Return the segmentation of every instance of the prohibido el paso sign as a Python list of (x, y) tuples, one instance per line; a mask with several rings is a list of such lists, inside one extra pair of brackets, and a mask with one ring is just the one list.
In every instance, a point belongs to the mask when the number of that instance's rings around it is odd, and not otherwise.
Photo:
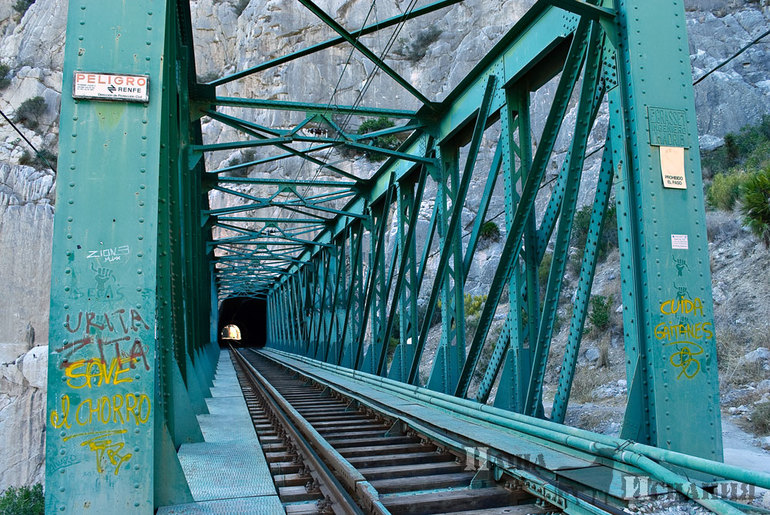
[(149, 102), (149, 76), (143, 75), (132, 75), (76, 71), (73, 75), (73, 98), (115, 101), (144, 102)]

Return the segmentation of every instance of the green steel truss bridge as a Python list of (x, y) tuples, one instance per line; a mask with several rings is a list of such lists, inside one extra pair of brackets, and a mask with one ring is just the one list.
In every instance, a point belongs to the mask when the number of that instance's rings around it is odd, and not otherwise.
[[(70, 1), (63, 88), (51, 299), (46, 493), (49, 513), (151, 513), (158, 507), (191, 500), (176, 452), (183, 443), (201, 440), (196, 414), (205, 413), (224, 322), (235, 321), (272, 349), (328, 366), (379, 376), (433, 395), (489, 404), (537, 425), (544, 418), (563, 428), (586, 319), (605, 213), (616, 205), (628, 395), (621, 437), (628, 447), (639, 444), (720, 462), (723, 458), (711, 287), (693, 90), (682, 0), (539, 0), (442, 101), (417, 88), (365, 43), (367, 37), (460, 2), (442, 0), (363, 27), (344, 27), (311, 0), (298, 0), (334, 32), (332, 38), (205, 83), (197, 81), (189, 6), (184, 0), (136, 0), (119, 4), (92, 0)], [(222, 96), (226, 85), (338, 46), (362, 55), (416, 109), (367, 107), (366, 98), (351, 105), (315, 103), (291, 95), (281, 100)], [(558, 303), (561, 297), (581, 179), (589, 153), (601, 158), (597, 183), (587, 194), (592, 210), (569, 323), (569, 335), (552, 401), (544, 402), (543, 390)], [(466, 340), (465, 285), (493, 202), (504, 205), (503, 244), (474, 334)], [(210, 154), (247, 148), (254, 159), (212, 170)], [(462, 218), (472, 176), (485, 185), (474, 219)], [(543, 129), (533, 130), (531, 99), (541, 88), (548, 103)], [(201, 121), (229, 127), (232, 141), (205, 141)], [(589, 137), (602, 108), (609, 116), (603, 145), (589, 147)], [(363, 173), (355, 165), (355, 156), (368, 151), (385, 156), (375, 171)], [(549, 170), (558, 134), (571, 134), (568, 152), (556, 170)], [(392, 121), (364, 135), (349, 129), (372, 117)], [(260, 170), (277, 163), (297, 172), (294, 179), (274, 177)], [(299, 122), (277, 128), (261, 121), (270, 112)], [(426, 350), (432, 327), (441, 334), (431, 364)], [(553, 255), (545, 280), (538, 271), (547, 253)], [(502, 332), (490, 331), (496, 316), (505, 320)], [(495, 152), (482, 157), (483, 141)]]

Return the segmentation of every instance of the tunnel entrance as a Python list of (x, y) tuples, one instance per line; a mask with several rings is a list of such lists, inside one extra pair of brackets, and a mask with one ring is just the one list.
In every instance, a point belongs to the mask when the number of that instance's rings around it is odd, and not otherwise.
[(233, 324), (229, 324), (224, 327), (220, 335), (221, 338), (225, 340), (231, 340), (235, 342), (240, 342), (242, 338), (240, 329), (237, 325)]
[(267, 322), (266, 301), (247, 297), (232, 297), (224, 300), (219, 309), (219, 315), (218, 338), (220, 345), (232, 345), (263, 348), (267, 341), (267, 333), (266, 326)]

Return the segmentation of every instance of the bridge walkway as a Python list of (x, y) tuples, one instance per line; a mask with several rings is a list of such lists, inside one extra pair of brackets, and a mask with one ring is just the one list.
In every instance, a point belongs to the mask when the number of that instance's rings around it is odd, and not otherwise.
[(283, 509), (275, 488), (265, 456), (258, 440), (228, 351), (221, 350), (210, 397), (206, 401), (209, 413), (197, 415), (205, 442), (183, 444), (178, 451), (178, 457), (195, 503), (159, 507), (157, 515), (231, 514), (235, 513), (268, 514), (282, 513)]

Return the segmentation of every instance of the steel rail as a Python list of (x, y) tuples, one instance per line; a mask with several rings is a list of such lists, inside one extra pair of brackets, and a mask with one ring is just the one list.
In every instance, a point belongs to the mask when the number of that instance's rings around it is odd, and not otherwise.
[[(310, 463), (322, 480), (320, 488), (326, 490), (342, 513), (353, 514), (371, 514), (386, 515), (390, 513), (379, 500), (379, 495), (361, 473), (339, 454), (270, 383), (262, 374), (258, 371), (237, 351), (231, 348), (231, 352), (239, 364), (250, 376), (253, 385), (264, 394), (264, 398), (285, 430), (289, 433), (305, 459)], [(351, 491), (356, 498), (351, 497)]]
[[(596, 433), (516, 413), (419, 387), (313, 360), (270, 348), (270, 353), (286, 357), (357, 380), (363, 383), (376, 386), (394, 394), (431, 405), (484, 422), (493, 424), (583, 452), (633, 466), (649, 474), (651, 478), (668, 485), (699, 504), (716, 513), (738, 514), (743, 512), (730, 505), (727, 501), (705, 491), (685, 476), (673, 472), (662, 465), (682, 467), (691, 471), (770, 489), (770, 474), (755, 471), (710, 460)], [(276, 356), (269, 356), (285, 366), (292, 366)]]

